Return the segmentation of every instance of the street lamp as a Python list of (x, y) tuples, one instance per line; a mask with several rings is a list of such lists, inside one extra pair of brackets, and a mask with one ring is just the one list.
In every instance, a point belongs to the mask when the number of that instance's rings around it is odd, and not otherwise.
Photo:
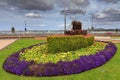
[(27, 31), (26, 24), (26, 20), (25, 23), (25, 31)]
[(66, 14), (67, 16), (66, 7), (66, 1), (64, 1), (64, 34), (66, 34)]
[(64, 16), (64, 31), (66, 31), (66, 11), (65, 9)]
[(95, 11), (95, 12), (91, 14), (91, 24), (92, 22), (91, 26), (94, 30), (94, 24), (93, 26), (94, 20), (93, 22), (94, 16), (98, 11)]

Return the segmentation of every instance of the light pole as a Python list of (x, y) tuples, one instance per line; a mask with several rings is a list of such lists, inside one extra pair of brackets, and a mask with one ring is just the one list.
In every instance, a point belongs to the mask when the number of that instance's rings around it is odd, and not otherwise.
[(99, 11), (95, 11), (95, 12), (91, 14), (91, 28), (95, 29), (94, 28), (94, 20), (93, 22), (94, 18), (94, 15)]
[(64, 31), (66, 31), (66, 12), (65, 10), (64, 17)]
[(66, 7), (66, 1), (64, 1), (64, 34), (66, 34), (66, 17), (67, 13), (66, 10), (67, 12)]
[(25, 23), (25, 33), (27, 31), (26, 24), (26, 20)]

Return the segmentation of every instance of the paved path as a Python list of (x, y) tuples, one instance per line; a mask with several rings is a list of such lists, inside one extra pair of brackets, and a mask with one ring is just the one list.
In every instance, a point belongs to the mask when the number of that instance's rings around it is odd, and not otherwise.
[(109, 37), (105, 36), (107, 37), (101, 36), (95, 36), (95, 40), (104, 41), (110, 41), (111, 39), (111, 37), (107, 36)]
[(0, 50), (6, 47), (17, 40), (18, 39), (0, 39)]
[(114, 43), (120, 43), (120, 38), (112, 38), (108, 36), (109, 37), (99, 36), (95, 36), (95, 40), (104, 41), (110, 41)]

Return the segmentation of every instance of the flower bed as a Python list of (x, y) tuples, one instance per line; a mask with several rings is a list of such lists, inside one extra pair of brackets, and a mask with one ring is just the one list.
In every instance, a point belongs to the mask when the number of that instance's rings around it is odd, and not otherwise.
[[(115, 45), (112, 43), (108, 42), (107, 44), (108, 44), (105, 48), (104, 50), (100, 51), (95, 54), (86, 56), (81, 56), (80, 58), (70, 61), (60, 61), (56, 63), (49, 63), (41, 64), (37, 64), (33, 61), (31, 61), (27, 62), (23, 60), (21, 62), (19, 59), (19, 53), (25, 50), (26, 49), (23, 49), (20, 51), (13, 54), (8, 57), (4, 63), (3, 68), (8, 72), (19, 75), (30, 76), (54, 76), (63, 75), (74, 74), (89, 70), (96, 67), (100, 66), (104, 64), (112, 58), (112, 57), (115, 53), (117, 49)], [(30, 46), (29, 48), (33, 47), (34, 46)]]
[(81, 56), (93, 54), (97, 54), (95, 53), (97, 52), (104, 49), (107, 44), (102, 42), (94, 42), (94, 44), (86, 48), (82, 48), (74, 51), (63, 52), (55, 53), (56, 54), (47, 52), (47, 44), (40, 45), (36, 46), (33, 46), (33, 47), (29, 49), (25, 49), (24, 52), (20, 52), (19, 59), (22, 60), (29, 61), (33, 60), (37, 63), (49, 63), (47, 62), (57, 63), (59, 61), (71, 61), (77, 59)]

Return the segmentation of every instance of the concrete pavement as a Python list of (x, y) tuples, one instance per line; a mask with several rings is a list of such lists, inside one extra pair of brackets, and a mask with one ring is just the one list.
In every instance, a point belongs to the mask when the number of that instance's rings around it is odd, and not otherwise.
[(0, 39), (0, 50), (6, 47), (17, 40), (18, 39)]
[(95, 36), (95, 40), (104, 41), (111, 41), (111, 37), (107, 36)]

